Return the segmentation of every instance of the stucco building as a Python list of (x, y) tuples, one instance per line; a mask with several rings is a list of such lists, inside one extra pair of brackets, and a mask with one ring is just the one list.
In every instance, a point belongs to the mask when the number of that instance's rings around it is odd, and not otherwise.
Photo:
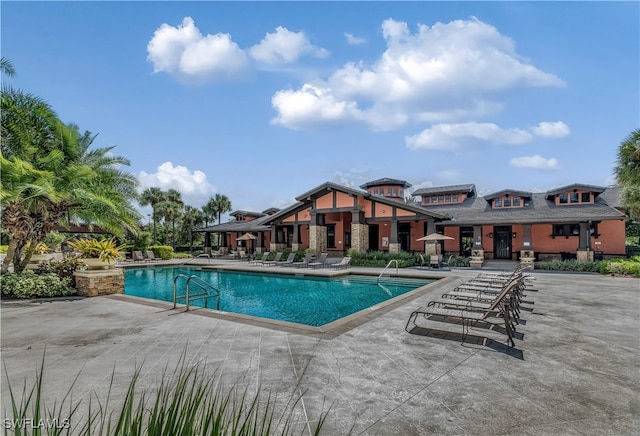
[[(309, 248), (316, 252), (343, 253), (350, 248), (361, 252), (370, 250), (432, 252), (438, 248), (442, 253), (467, 256), (478, 253), (486, 259), (519, 259), (523, 253), (534, 253), (537, 259), (576, 257), (584, 261), (600, 256), (625, 256), (625, 218), (618, 201), (619, 189), (580, 184), (569, 185), (543, 193), (507, 189), (479, 197), (474, 184), (467, 184), (416, 189), (409, 197), (404, 191), (412, 185), (403, 180), (384, 178), (365, 183), (358, 189), (327, 182), (299, 195), (294, 204), (282, 210), (272, 209), (259, 213), (234, 211), (235, 221), (206, 228), (199, 231), (220, 234), (222, 250), (237, 247), (237, 237), (249, 232), (257, 238), (243, 243), (251, 250), (303, 250)], [(444, 241), (439, 247), (417, 239), (437, 231), (454, 239)]]

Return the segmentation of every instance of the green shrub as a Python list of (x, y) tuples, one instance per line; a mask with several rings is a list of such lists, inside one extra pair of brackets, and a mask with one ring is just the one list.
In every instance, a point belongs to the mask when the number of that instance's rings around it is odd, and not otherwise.
[(153, 251), (156, 256), (159, 257), (164, 260), (169, 260), (173, 258), (174, 256), (174, 251), (172, 247), (171, 246), (157, 245), (152, 245), (154, 246), (149, 246), (148, 249)]
[(74, 258), (67, 258), (61, 261), (51, 261), (47, 263), (43, 263), (39, 265), (36, 274), (49, 274), (53, 273), (62, 279), (69, 278), (71, 287), (75, 287), (75, 278), (73, 274), (74, 272), (84, 266), (83, 262), (78, 258), (72, 257)]
[(1, 276), (1, 282), (2, 295), (6, 297), (23, 298), (46, 297), (53, 297), (70, 295), (77, 293), (71, 286), (71, 279), (67, 277), (61, 279), (56, 273), (36, 274), (32, 270), (27, 270), (21, 273), (6, 273)]
[(391, 253), (384, 251), (373, 251), (364, 253), (351, 249), (347, 252), (351, 259), (351, 265), (355, 266), (378, 267), (384, 267), (392, 260), (398, 260), (398, 267), (403, 268), (414, 266), (420, 263), (418, 255), (406, 252), (395, 253)]
[(453, 256), (449, 261), (449, 266), (452, 267), (469, 267), (470, 265), (470, 259), (471, 258), (467, 257)]
[(625, 275), (640, 277), (640, 256), (636, 256), (629, 259), (621, 259), (606, 261), (601, 261), (601, 267), (600, 272), (604, 274)]
[(601, 272), (601, 263), (606, 261), (581, 262), (574, 259), (569, 260), (554, 260), (536, 263), (536, 269), (559, 271), (584, 272), (594, 272), (598, 273)]
[(0, 254), (6, 254), (8, 249), (8, 245), (0, 245)]
[(192, 255), (188, 253), (184, 253), (180, 252), (182, 253), (177, 253), (173, 254), (173, 258), (176, 259), (185, 259), (192, 258)]

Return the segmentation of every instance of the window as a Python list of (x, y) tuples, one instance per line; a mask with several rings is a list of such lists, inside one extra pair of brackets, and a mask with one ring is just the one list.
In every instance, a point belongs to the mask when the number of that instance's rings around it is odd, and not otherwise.
[(387, 196), (390, 196), (388, 197), (392, 196), (392, 190), (391, 188), (387, 188)]
[(451, 201), (451, 195), (449, 194), (448, 193), (445, 197), (445, 201), (448, 203), (452, 202)]
[(574, 192), (570, 194), (570, 203), (578, 203), (579, 201), (579, 194), (576, 192)]
[(453, 194), (453, 202), (456, 203), (459, 201), (459, 197), (458, 194)]
[(397, 197), (397, 189), (394, 188), (393, 191), (393, 197)]
[(523, 204), (526, 208), (527, 207), (531, 205), (531, 200), (529, 198), (525, 198), (523, 202)]
[(351, 232), (345, 232), (344, 236), (345, 242), (345, 247), (351, 247)]
[(511, 207), (511, 199), (510, 197), (506, 197), (505, 199), (504, 197), (504, 207)]
[(521, 203), (521, 201), (520, 197), (514, 197), (513, 200), (513, 206), (516, 207), (520, 207)]
[(502, 206), (502, 199), (500, 198), (498, 198), (494, 200), (494, 207), (497, 208), (501, 208)]
[(400, 191), (400, 197), (404, 197), (404, 191), (402, 188)]
[(568, 196), (565, 192), (565, 194), (559, 194), (559, 203), (562, 204), (567, 204), (568, 202)]
[(439, 195), (438, 198), (438, 202), (440, 203), (444, 203), (444, 195)]
[(572, 236), (580, 236), (580, 225), (576, 223), (572, 224), (557, 224), (553, 225), (553, 232), (552, 236), (563, 236), (567, 237)]
[(335, 248), (335, 224), (331, 225), (327, 225), (326, 227), (327, 231), (327, 248)]
[(432, 203), (436, 203), (438, 202), (437, 200), (437, 196), (433, 195), (435, 196), (432, 196)]
[(424, 197), (423, 198), (423, 203), (425, 204), (429, 204), (430, 202), (430, 197), (426, 196)]
[(589, 192), (583, 192), (581, 195), (581, 201), (584, 203), (590, 203), (591, 201), (591, 193)]

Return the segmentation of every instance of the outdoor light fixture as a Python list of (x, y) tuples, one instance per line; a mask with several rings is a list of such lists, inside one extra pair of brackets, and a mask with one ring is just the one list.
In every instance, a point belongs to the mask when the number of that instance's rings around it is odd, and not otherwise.
[(489, 238), (493, 238), (493, 234), (491, 231), (488, 235)]
[(513, 231), (512, 236), (514, 239), (517, 237), (517, 233), (515, 232), (514, 233)]

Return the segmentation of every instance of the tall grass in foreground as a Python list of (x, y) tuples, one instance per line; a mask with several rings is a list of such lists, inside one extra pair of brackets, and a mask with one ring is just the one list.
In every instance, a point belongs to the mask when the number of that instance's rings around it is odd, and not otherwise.
[(302, 398), (292, 392), (287, 399), (285, 406), (278, 412), (275, 398), (258, 387), (254, 394), (236, 384), (227, 390), (223, 385), (219, 371), (211, 373), (206, 372), (203, 364), (187, 365), (184, 352), (172, 373), (165, 368), (161, 378), (152, 389), (142, 389), (138, 386), (141, 367), (136, 368), (129, 384), (125, 397), (112, 407), (111, 391), (114, 385), (115, 370), (112, 374), (106, 398), (102, 402), (93, 391), (88, 401), (87, 415), (79, 415), (81, 401), (74, 402), (71, 396), (74, 382), (60, 402), (47, 407), (42, 398), (43, 391), (44, 357), (33, 386), (28, 390), (25, 380), (21, 399), (16, 397), (5, 369), (11, 400), (11, 413), (4, 412), (4, 435), (79, 435), (83, 436), (100, 435), (155, 435), (159, 436), (182, 435), (266, 435), (319, 434), (328, 412), (323, 411), (314, 425), (296, 418), (294, 413)]

